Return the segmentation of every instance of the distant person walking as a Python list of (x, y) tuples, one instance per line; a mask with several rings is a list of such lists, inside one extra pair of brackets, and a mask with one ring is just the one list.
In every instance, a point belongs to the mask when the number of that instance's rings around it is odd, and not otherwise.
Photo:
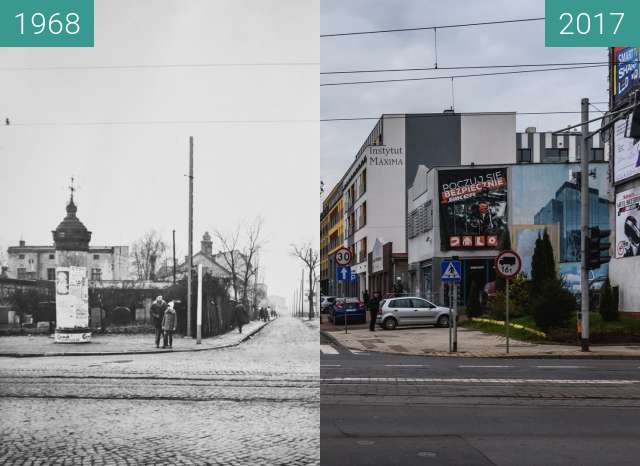
[(177, 327), (177, 317), (176, 312), (174, 308), (174, 302), (170, 301), (164, 313), (164, 316), (162, 322), (162, 329), (164, 333), (163, 349), (167, 347), (172, 348), (172, 337)]
[(242, 326), (244, 325), (245, 317), (245, 312), (244, 307), (240, 302), (234, 301), (232, 302), (235, 303), (234, 308), (234, 316), (236, 324), (238, 328), (239, 333), (242, 333)]
[(377, 314), (381, 299), (380, 294), (377, 292), (368, 300), (367, 305), (369, 312), (369, 319), (370, 317), (369, 327), (370, 331), (375, 331), (376, 320), (377, 318)]
[(162, 299), (164, 298), (160, 295), (156, 297), (156, 299), (151, 305), (151, 309), (150, 313), (155, 330), (155, 339), (156, 347), (159, 348), (160, 340), (162, 336), (162, 323), (165, 311), (167, 307), (167, 303)]

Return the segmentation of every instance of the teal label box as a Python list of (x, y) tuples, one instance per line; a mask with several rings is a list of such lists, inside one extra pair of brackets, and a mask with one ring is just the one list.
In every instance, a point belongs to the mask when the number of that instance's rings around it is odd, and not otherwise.
[(640, 46), (640, 0), (545, 0), (545, 46), (550, 47), (601, 47), (624, 46)]
[(94, 0), (0, 0), (0, 47), (94, 47)]

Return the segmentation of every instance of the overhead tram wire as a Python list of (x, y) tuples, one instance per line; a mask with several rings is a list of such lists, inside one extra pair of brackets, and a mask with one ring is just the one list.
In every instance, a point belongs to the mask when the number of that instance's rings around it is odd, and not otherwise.
[(186, 63), (182, 64), (178, 63), (158, 64), (125, 64), (103, 65), (73, 65), (31, 66), (8, 66), (0, 67), (0, 71), (66, 71), (89, 70), (133, 70), (156, 69), (174, 69), (193, 68), (197, 69), (212, 68), (246, 68), (250, 67), (263, 68), (277, 68), (294, 67), (319, 66), (320, 62), (248, 62), (244, 63), (240, 62), (238, 63)]
[[(65, 122), (36, 122), (28, 123), (12, 122), (11, 127), (90, 127), (107, 126), (172, 125), (209, 125), (218, 124), (222, 125), (231, 124), (293, 124), (327, 122), (371, 121), (380, 120), (381, 116), (373, 117), (341, 117), (314, 119), (263, 120), (161, 120), (157, 121), (151, 120), (121, 121)], [(530, 112), (508, 111), (496, 111), (494, 112), (457, 112), (456, 115), (471, 116), (487, 116), (513, 113), (517, 115), (547, 115), (580, 114), (580, 111), (534, 111)], [(398, 119), (405, 118), (412, 119), (427, 118), (450, 117), (449, 113), (420, 113), (416, 114), (386, 114), (385, 119)]]
[(501, 20), (480, 22), (431, 26), (404, 28), (399, 28), (376, 30), (323, 34), (320, 35), (321, 38), (340, 37), (362, 35), (368, 35), (390, 33), (395, 33), (427, 30), (470, 27), (514, 23), (540, 21), (546, 19), (543, 17), (536, 18), (528, 18), (505, 20)]
[[(324, 71), (319, 72), (322, 75), (333, 75), (356, 74), (379, 73), (409, 72), (422, 71), (453, 70), (478, 69), (516, 68), (551, 67), (564, 67), (588, 65), (608, 65), (613, 62), (607, 61), (597, 61), (595, 62), (576, 62), (554, 63), (517, 64), (487, 65), (473, 65), (441, 66), (394, 68), (368, 69), (354, 70)], [(623, 62), (627, 64), (631, 62)]]
[(564, 67), (545, 68), (529, 70), (520, 70), (496, 72), (453, 75), (404, 78), (397, 78), (374, 80), (327, 83), (320, 84), (321, 87), (350, 85), (373, 84), (403, 82), (449, 79), (453, 78), (457, 79), (490, 76), (509, 75), (541, 72), (558, 71), (583, 69), (610, 66), (607, 64), (599, 64), (597, 65), (591, 65)]

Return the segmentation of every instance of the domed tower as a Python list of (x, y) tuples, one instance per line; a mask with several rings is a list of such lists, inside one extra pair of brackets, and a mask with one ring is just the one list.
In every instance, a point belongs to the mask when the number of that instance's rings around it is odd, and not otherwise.
[(207, 230), (203, 236), (201, 243), (201, 251), (204, 255), (208, 256), (212, 256), (213, 244), (209, 233)]
[(66, 208), (67, 214), (55, 230), (52, 231), (56, 254), (56, 262), (58, 266), (87, 266), (87, 259), (91, 237), (91, 233), (77, 217), (77, 206), (75, 205), (73, 195), (74, 189), (72, 184), (70, 200)]

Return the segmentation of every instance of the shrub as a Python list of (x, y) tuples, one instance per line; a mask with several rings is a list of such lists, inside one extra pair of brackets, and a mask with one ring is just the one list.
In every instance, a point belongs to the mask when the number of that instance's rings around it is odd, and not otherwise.
[(618, 320), (619, 316), (617, 303), (612, 290), (609, 279), (607, 278), (604, 283), (602, 287), (602, 292), (599, 311), (602, 317), (603, 321), (610, 322)]
[(540, 283), (540, 289), (531, 295), (531, 304), (530, 309), (537, 326), (545, 332), (552, 328), (562, 328), (567, 326), (576, 308), (576, 302), (575, 298), (563, 285), (562, 280), (556, 277), (552, 277), (545, 280)]
[(468, 317), (477, 317), (482, 314), (482, 310), (480, 302), (480, 298), (479, 293), (480, 293), (478, 284), (476, 280), (472, 280), (470, 286), (468, 304), (466, 308), (466, 313)]

